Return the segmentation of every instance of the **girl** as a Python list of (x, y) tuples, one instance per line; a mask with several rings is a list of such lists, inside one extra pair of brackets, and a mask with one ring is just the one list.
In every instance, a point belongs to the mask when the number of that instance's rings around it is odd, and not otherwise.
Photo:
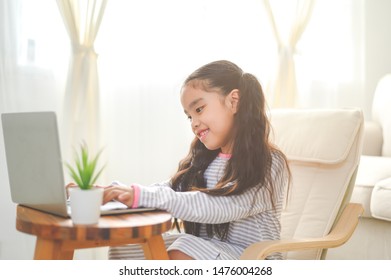
[[(115, 183), (105, 188), (104, 203), (114, 198), (132, 207), (153, 207), (166, 210), (174, 216), (179, 233), (168, 233), (164, 237), (170, 259), (238, 259), (245, 248), (256, 241), (280, 239), (280, 217), (284, 198), (289, 179), (289, 172), (286, 157), (269, 142), (270, 125), (266, 113), (265, 98), (260, 84), (254, 76), (244, 72), (236, 65), (228, 61), (216, 61), (199, 68), (186, 79), (181, 91), (181, 102), (195, 136), (188, 154), (179, 164), (177, 173), (167, 182), (147, 187), (134, 184), (130, 187)], [(110, 259), (127, 258), (143, 258), (139, 244), (110, 248), (109, 255)], [(275, 254), (269, 258), (281, 258), (281, 254)], [(178, 219), (183, 224), (178, 227)]]

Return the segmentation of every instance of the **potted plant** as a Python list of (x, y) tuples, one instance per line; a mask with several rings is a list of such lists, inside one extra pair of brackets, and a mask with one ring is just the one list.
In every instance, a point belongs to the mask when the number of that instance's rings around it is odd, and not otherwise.
[(80, 146), (80, 152), (75, 154), (75, 165), (74, 167), (68, 163), (66, 163), (70, 175), (78, 187), (69, 188), (70, 197), (71, 217), (74, 224), (94, 224), (98, 222), (100, 215), (100, 207), (102, 203), (103, 195), (103, 188), (94, 187), (94, 184), (102, 172), (104, 167), (103, 167), (98, 170), (98, 161), (102, 151), (91, 157), (86, 143), (82, 143)]

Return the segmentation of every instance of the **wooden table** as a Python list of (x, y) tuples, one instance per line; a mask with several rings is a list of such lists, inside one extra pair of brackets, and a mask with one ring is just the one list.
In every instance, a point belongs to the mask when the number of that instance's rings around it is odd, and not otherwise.
[(64, 218), (19, 205), (17, 207), (16, 227), (19, 231), (37, 236), (34, 259), (73, 259), (74, 249), (91, 248), (105, 246), (115, 246), (134, 243), (139, 243), (142, 245), (146, 259), (168, 259), (168, 255), (161, 234), (167, 231), (171, 228), (171, 215), (163, 211), (155, 211), (138, 213), (104, 216), (100, 217), (99, 224), (89, 226), (81, 225), (73, 225), (71, 219)]

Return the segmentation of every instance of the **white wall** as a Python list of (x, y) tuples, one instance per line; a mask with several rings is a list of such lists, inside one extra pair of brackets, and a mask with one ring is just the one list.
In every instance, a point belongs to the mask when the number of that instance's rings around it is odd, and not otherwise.
[(365, 78), (366, 82), (365, 87), (365, 103), (370, 106), (378, 80), (387, 73), (391, 73), (391, 18), (390, 14), (391, 8), (391, 1), (387, 0), (377, 0), (373, 1), (367, 0), (365, 3), (364, 14), (365, 12), (365, 52), (364, 50), (365, 58)]

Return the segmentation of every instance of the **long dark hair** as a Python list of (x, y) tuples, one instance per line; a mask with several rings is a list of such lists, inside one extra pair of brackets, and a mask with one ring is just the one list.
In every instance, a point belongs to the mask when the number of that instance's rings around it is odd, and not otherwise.
[[(235, 89), (239, 89), (239, 100), (237, 112), (234, 118), (234, 127), (235, 131), (232, 155), (227, 164), (223, 176), (213, 189), (207, 189), (204, 177), (204, 172), (221, 150), (208, 150), (196, 136), (192, 143), (189, 153), (179, 164), (178, 171), (171, 179), (171, 183), (173, 190), (183, 192), (197, 190), (204, 192), (210, 195), (235, 195), (240, 194), (252, 187), (267, 188), (274, 206), (274, 184), (271, 174), (272, 156), (273, 152), (278, 152), (286, 160), (285, 156), (274, 147), (269, 140), (270, 126), (266, 111), (266, 103), (262, 88), (256, 77), (249, 73), (245, 73), (238, 66), (231, 62), (223, 60), (209, 63), (196, 70), (185, 80), (184, 85), (201, 86), (205, 91), (216, 90), (225, 96)], [(215, 235), (224, 240), (228, 233), (229, 223), (206, 225), (208, 237)], [(200, 223), (183, 221), (185, 232), (196, 235), (200, 234)]]

